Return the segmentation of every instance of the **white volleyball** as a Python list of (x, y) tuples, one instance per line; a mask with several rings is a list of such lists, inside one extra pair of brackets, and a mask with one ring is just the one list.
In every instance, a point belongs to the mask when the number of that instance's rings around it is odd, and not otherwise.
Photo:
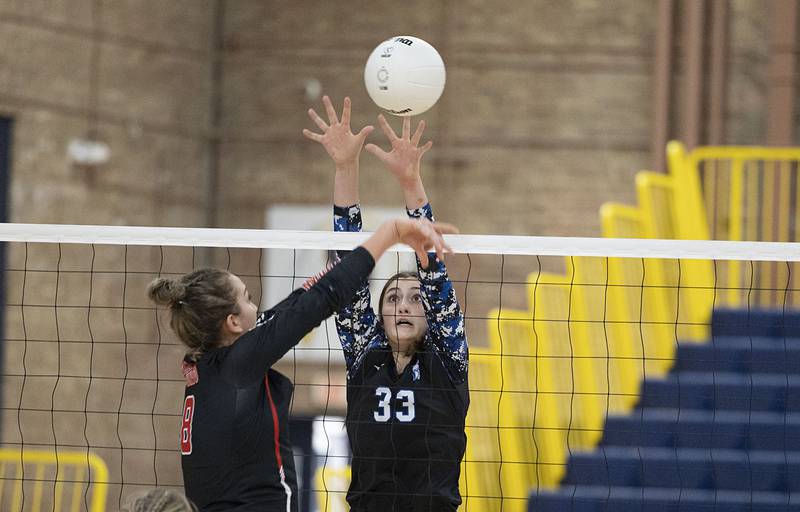
[(364, 73), (365, 84), (369, 95), (376, 105), (394, 115), (403, 116), (419, 115), (432, 107), (439, 99), (444, 89), (446, 76), (444, 62), (435, 48), (424, 40), (413, 36), (395, 36), (379, 44), (368, 58)]

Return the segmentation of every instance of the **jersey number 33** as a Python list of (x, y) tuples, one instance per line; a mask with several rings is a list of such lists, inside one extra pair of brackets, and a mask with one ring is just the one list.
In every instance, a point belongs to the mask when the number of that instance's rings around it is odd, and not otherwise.
[[(396, 396), (397, 403), (394, 415), (399, 422), (412, 422), (415, 417), (415, 399), (413, 390), (402, 389), (397, 391)], [(375, 394), (378, 398), (377, 408), (373, 415), (376, 422), (386, 422), (390, 420), (392, 416), (392, 392), (390, 388), (386, 387), (379, 387), (375, 389)]]

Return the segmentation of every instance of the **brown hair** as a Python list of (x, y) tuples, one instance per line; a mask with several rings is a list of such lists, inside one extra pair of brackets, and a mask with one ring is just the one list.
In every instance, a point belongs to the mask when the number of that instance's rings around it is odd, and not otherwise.
[(392, 276), (388, 279), (381, 292), (378, 305), (379, 311), (379, 318), (382, 325), (383, 323), (383, 313), (382, 313), (385, 296), (392, 283), (400, 279), (413, 279), (418, 280), (419, 278), (418, 273), (411, 271), (401, 271)]
[(147, 289), (148, 297), (156, 304), (170, 307), (170, 326), (182, 342), (190, 349), (187, 355), (195, 360), (203, 353), (217, 345), (223, 325), (228, 315), (238, 313), (237, 302), (231, 280), (232, 274), (224, 270), (209, 268), (194, 271), (177, 278), (157, 278), (150, 283)]
[(122, 508), (122, 512), (193, 512), (198, 509), (182, 494), (176, 491), (168, 489), (153, 489), (149, 491), (138, 493), (128, 499), (128, 503)]

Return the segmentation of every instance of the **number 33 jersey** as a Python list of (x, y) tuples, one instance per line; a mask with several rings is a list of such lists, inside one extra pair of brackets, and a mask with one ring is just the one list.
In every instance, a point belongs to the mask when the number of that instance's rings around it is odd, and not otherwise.
[(389, 348), (368, 350), (361, 363), (350, 376), (347, 389), (348, 409), (346, 425), (353, 455), (352, 480), (348, 500), (353, 510), (408, 511), (456, 510), (461, 500), (458, 488), (460, 465), (466, 446), (464, 424), (469, 402), (467, 379), (454, 385), (438, 352), (431, 347), (422, 346), (417, 352), (401, 374), (397, 375), (393, 354)]

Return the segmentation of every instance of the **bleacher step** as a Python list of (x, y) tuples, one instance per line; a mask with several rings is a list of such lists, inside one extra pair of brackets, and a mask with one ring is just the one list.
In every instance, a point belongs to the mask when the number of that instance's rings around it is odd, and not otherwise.
[(606, 421), (605, 431), (601, 444), (607, 446), (649, 446), (679, 448), (715, 448), (769, 450), (800, 450), (800, 413), (788, 413), (756, 411), (718, 411), (645, 408), (636, 410), (625, 416), (609, 416)]
[(772, 374), (745, 374), (733, 372), (702, 372), (687, 371), (672, 373), (661, 379), (647, 379), (643, 384), (640, 407), (718, 410), (773, 411), (795, 410), (800, 412), (800, 375)]
[(738, 335), (769, 336), (777, 338), (789, 337), (800, 338), (800, 312), (796, 311), (772, 310), (721, 309), (714, 309), (712, 316), (712, 332), (716, 335)]
[(681, 489), (625, 487), (583, 486), (563, 486), (556, 490), (533, 492), (528, 502), (529, 512), (718, 512), (800, 512), (800, 495), (769, 492), (759, 492), (720, 490)]
[(716, 337), (707, 343), (681, 343), (676, 353), (674, 371), (678, 372), (689, 371), (761, 373), (800, 374), (800, 343), (783, 343), (769, 338), (725, 337)]
[(752, 451), (725, 449), (706, 449), (605, 446), (596, 451), (572, 453), (563, 485), (591, 485), (657, 487), (767, 491), (775, 492), (800, 491), (800, 452)]

